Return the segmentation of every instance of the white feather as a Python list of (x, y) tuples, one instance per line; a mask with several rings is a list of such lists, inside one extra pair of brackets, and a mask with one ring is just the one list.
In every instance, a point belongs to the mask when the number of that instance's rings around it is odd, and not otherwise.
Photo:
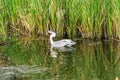
[(75, 44), (75, 42), (70, 39), (65, 39), (57, 41), (54, 42), (53, 39), (54, 36), (55, 38), (56, 34), (56, 33), (52, 31), (48, 31), (49, 34), (50, 32), (50, 40), (51, 46), (56, 47), (65, 47), (65, 46), (69, 47)]

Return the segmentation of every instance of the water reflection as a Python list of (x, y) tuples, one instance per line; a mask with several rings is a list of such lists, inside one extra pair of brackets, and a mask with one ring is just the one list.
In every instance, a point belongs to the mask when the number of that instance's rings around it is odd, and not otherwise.
[(22, 40), (24, 39), (20, 40), (20, 41), (5, 45), (6, 46), (0, 46), (0, 56), (0, 79), (4, 80), (4, 79), (12, 77), (12, 78), (7, 80), (19, 80), (21, 79), (28, 80), (115, 80), (116, 78), (119, 79), (120, 77), (120, 72), (119, 74), (120, 68), (120, 42), (118, 41), (111, 40), (107, 41), (106, 40), (102, 41), (98, 40), (97, 41), (91, 40), (76, 40), (76, 45), (73, 46), (75, 47), (69, 47), (71, 48), (66, 47), (54, 48), (49, 46), (48, 47), (49, 43), (46, 39), (44, 40), (28, 40), (30, 41), (29, 43), (25, 41), (25, 44)]
[(53, 48), (51, 45), (50, 52), (51, 57), (56, 58), (58, 54)]
[(71, 51), (76, 50), (72, 47), (55, 47), (55, 48), (51, 46), (50, 49), (50, 53), (51, 57), (52, 57), (56, 58), (59, 52), (73, 52)]
[(4, 67), (0, 67), (0, 80), (9, 80), (18, 79), (16, 78), (20, 79), (21, 77), (21, 79), (25, 77), (28, 77), (35, 74), (42, 73), (48, 70), (46, 69), (48, 68), (40, 68), (36, 65), (31, 65), (33, 66), (27, 65), (20, 65), (18, 66), (14, 66)]

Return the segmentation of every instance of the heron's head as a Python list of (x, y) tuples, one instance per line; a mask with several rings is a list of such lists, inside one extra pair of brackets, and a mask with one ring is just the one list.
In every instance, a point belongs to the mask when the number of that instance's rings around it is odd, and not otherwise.
[(51, 35), (49, 36), (55, 37), (56, 35), (57, 34), (53, 31), (49, 31), (47, 32)]

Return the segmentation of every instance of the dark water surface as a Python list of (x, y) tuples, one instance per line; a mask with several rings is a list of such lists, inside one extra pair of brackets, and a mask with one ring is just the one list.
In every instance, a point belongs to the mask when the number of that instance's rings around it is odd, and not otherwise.
[(76, 43), (73, 47), (69, 48), (67, 47), (57, 48), (52, 48), (50, 45), (49, 40), (44, 39), (32, 40), (28, 39), (30, 38), (23, 38), (19, 39), (13, 39), (3, 40), (8, 43), (0, 46), (0, 80), (115, 80), (119, 79), (120, 75), (120, 43), (119, 41), (109, 40), (102, 40), (104, 41), (96, 40), (98, 41), (88, 40), (84, 39), (80, 40), (75, 39)]

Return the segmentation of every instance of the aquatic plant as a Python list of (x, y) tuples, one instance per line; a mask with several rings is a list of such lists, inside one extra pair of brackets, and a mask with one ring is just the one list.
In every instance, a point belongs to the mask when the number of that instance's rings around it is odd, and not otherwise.
[(86, 0), (82, 1), (78, 0), (64, 0), (66, 1), (60, 0), (46, 0), (42, 1), (38, 0), (34, 1), (35, 0), (0, 0), (1, 6), (0, 4), (0, 8), (2, 5), (2, 9), (0, 9), (0, 11), (2, 14), (0, 17), (1, 18), (0, 23), (0, 27), (2, 23), (2, 27), (3, 26), (0, 30), (0, 31), (5, 32), (6, 32), (7, 35), (13, 34), (17, 34), (25, 36), (34, 36), (38, 37), (38, 36), (43, 34), (47, 31), (46, 30), (52, 29), (62, 36), (69, 37), (67, 36), (71, 37), (75, 36), (85, 38), (104, 38), (102, 39), (109, 38), (120, 38), (120, 27), (119, 29), (120, 21), (119, 15), (120, 17), (120, 1), (118, 0), (113, 1), (111, 0)]

